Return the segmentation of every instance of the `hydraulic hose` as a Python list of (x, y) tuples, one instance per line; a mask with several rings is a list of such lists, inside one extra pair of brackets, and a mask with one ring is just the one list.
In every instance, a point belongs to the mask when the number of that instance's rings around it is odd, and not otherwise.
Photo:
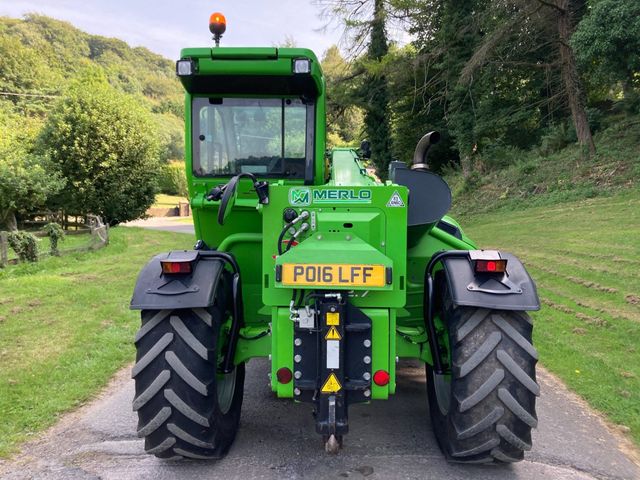
[(292, 246), (294, 241), (296, 241), (297, 237), (304, 232), (310, 227), (306, 223), (302, 225), (300, 229), (295, 232), (290, 239), (284, 251), (284, 253), (288, 252)]
[(286, 224), (280, 233), (278, 238), (277, 245), (277, 250), (279, 255), (281, 255), (285, 252), (282, 251), (282, 242), (287, 231), (293, 226), (300, 221), (308, 217), (309, 215), (308, 211), (303, 211), (300, 215), (290, 222)]

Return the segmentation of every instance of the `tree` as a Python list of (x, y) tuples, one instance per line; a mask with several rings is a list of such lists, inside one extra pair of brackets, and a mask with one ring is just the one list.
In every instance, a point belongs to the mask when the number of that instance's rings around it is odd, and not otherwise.
[(479, 43), (479, 33), (478, 24), (474, 17), (477, 7), (475, 0), (444, 0), (442, 10), (442, 27), (439, 34), (442, 43), (446, 46), (443, 56), (443, 68), (446, 81), (445, 88), (446, 109), (445, 113), (449, 130), (455, 141), (460, 157), (460, 162), (464, 176), (468, 176), (472, 169), (471, 157), (476, 148), (477, 139), (475, 133), (474, 84), (459, 82), (463, 67)]
[[(391, 159), (391, 132), (389, 120), (389, 99), (386, 76), (383, 71), (376, 72), (370, 70), (367, 75), (363, 89), (365, 116), (364, 121), (368, 137), (371, 144), (372, 158), (377, 168), (378, 174), (381, 178), (386, 178), (388, 174), (388, 166)], [(384, 0), (374, 0), (373, 20), (371, 22), (371, 34), (367, 57), (369, 61), (380, 62), (388, 52), (388, 46), (385, 28), (385, 13)]]
[(579, 65), (594, 78), (600, 83), (607, 85), (620, 81), (626, 98), (632, 93), (634, 74), (640, 71), (640, 3), (636, 0), (601, 0), (593, 6), (588, 15), (579, 23), (575, 32), (571, 38), (571, 44), (574, 48)]
[(404, 161), (410, 161), (413, 157), (416, 146), (421, 137), (429, 131), (436, 130), (443, 133), (440, 143), (429, 150), (428, 166), (435, 171), (441, 171), (442, 167), (456, 161), (457, 157), (451, 137), (448, 133), (444, 112), (444, 104), (439, 83), (442, 76), (437, 59), (427, 53), (418, 54), (413, 45), (408, 45), (401, 49), (392, 48), (388, 56), (388, 63), (394, 66), (387, 75), (390, 95), (394, 157)]
[[(485, 28), (479, 31), (482, 35), (482, 40), (478, 42), (461, 72), (461, 82), (470, 87), (479, 77), (491, 81), (479, 90), (496, 95), (491, 83), (504, 83), (505, 78), (512, 81), (512, 91), (522, 91), (532, 86), (537, 89), (543, 86), (540, 82), (533, 82), (534, 74), (525, 74), (518, 82), (515, 65), (527, 66), (532, 72), (546, 71), (547, 76), (557, 75), (561, 84), (559, 93), (569, 109), (579, 143), (592, 153), (596, 151), (587, 117), (583, 84), (578, 71), (574, 52), (569, 43), (580, 13), (583, 9), (585, 0), (539, 0), (532, 2), (525, 0), (498, 1), (491, 0), (484, 16)], [(538, 103), (540, 110), (547, 105), (556, 95), (552, 95)], [(469, 106), (478, 113), (477, 101)], [(503, 21), (497, 24), (493, 19), (503, 17)], [(486, 69), (491, 64), (500, 68)], [(491, 116), (477, 115), (491, 120)], [(453, 132), (458, 143), (458, 132)], [(448, 22), (443, 21), (445, 28)], [(464, 153), (461, 149), (461, 158)]]
[[(575, 55), (570, 43), (571, 37), (575, 28), (574, 13), (577, 9), (575, 4), (581, 4), (580, 0), (555, 0), (555, 4), (550, 4), (556, 10), (559, 48), (562, 76), (565, 86), (566, 95), (579, 143), (588, 149), (590, 153), (594, 154), (596, 150), (586, 112), (583, 85), (578, 72)], [(546, 1), (540, 0), (539, 1), (546, 5)]]
[(0, 147), (0, 230), (17, 230), (16, 213), (27, 213), (43, 206), (48, 198), (60, 190), (64, 184), (64, 180), (58, 175), (50, 170), (45, 159), (41, 157), (27, 152), (18, 145), (7, 148)]
[(111, 88), (99, 74), (93, 73), (71, 88), (69, 96), (60, 101), (49, 117), (39, 139), (39, 151), (47, 154), (67, 180), (67, 185), (53, 202), (55, 206), (76, 213), (91, 213), (100, 215), (111, 225), (141, 217), (153, 202), (156, 189), (156, 181), (159, 169), (157, 133), (147, 111), (132, 98)]
[(364, 110), (364, 121), (366, 134), (371, 144), (372, 158), (381, 178), (386, 178), (391, 157), (392, 145), (390, 123), (389, 98), (384, 61), (388, 48), (386, 28), (388, 0), (316, 0), (317, 4), (324, 7), (324, 16), (343, 23), (349, 51), (356, 60), (350, 79), (356, 87), (350, 100), (351, 104)]
[(354, 104), (357, 92), (355, 79), (358, 75), (352, 65), (343, 58), (338, 47), (334, 45), (325, 52), (321, 62), (327, 88), (327, 147), (346, 146), (356, 146), (363, 134), (363, 110)]
[(47, 199), (58, 192), (64, 186), (64, 181), (58, 173), (54, 171), (50, 163), (46, 158), (29, 152), (28, 147), (32, 141), (30, 133), (17, 118), (5, 109), (0, 109), (0, 175), (0, 230), (6, 230), (13, 231), (17, 230), (16, 214), (30, 212), (44, 205)]

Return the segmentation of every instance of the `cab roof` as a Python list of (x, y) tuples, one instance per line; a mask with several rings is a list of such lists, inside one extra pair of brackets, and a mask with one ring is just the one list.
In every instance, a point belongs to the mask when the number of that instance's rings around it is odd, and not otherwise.
[[(216, 94), (233, 93), (251, 94), (304, 95), (316, 97), (324, 93), (324, 83), (322, 69), (316, 56), (311, 50), (300, 48), (251, 47), (215, 47), (211, 48), (186, 48), (181, 51), (181, 60), (191, 59), (195, 65), (195, 74), (188, 76), (181, 76), (180, 79), (185, 89), (190, 93)], [(306, 74), (293, 74), (293, 60), (307, 57), (311, 62), (311, 72)]]

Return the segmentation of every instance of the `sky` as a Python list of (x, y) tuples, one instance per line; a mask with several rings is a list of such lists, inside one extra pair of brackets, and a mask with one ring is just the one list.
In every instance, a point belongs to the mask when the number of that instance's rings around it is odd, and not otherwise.
[(211, 13), (221, 11), (227, 19), (227, 30), (221, 42), (221, 46), (271, 46), (283, 43), (287, 37), (292, 37), (298, 47), (311, 48), (319, 57), (330, 46), (339, 42), (342, 32), (336, 25), (322, 31), (328, 20), (320, 18), (320, 7), (313, 5), (312, 0), (176, 0), (0, 0), (0, 15), (19, 18), (26, 13), (36, 12), (69, 22), (88, 33), (120, 38), (133, 46), (142, 46), (171, 59), (177, 59), (181, 48), (213, 45), (208, 28), (208, 20)]

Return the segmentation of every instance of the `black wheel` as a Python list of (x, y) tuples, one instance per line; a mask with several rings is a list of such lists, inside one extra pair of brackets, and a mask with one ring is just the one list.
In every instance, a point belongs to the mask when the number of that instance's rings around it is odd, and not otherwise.
[(508, 463), (523, 460), (524, 451), (531, 449), (531, 429), (536, 427), (535, 399), (539, 394), (539, 387), (536, 382), (535, 371), (538, 355), (532, 344), (532, 321), (525, 312), (493, 310), (470, 307), (453, 307), (445, 287), (438, 310), (444, 323), (448, 328), (448, 339), (440, 339), (449, 355), (445, 362), (451, 366), (449, 373), (438, 376), (427, 364), (428, 397), (433, 428), (439, 444), (448, 461), (465, 463)]
[(220, 347), (224, 340), (221, 336), (221, 325), (226, 317), (225, 308), (215, 305), (207, 309), (151, 310), (142, 312), (142, 326), (136, 335), (137, 361), (132, 372), (136, 391), (133, 407), (138, 413), (138, 435), (145, 438), (145, 451), (161, 458), (187, 457), (197, 459), (215, 459), (224, 456), (233, 442), (238, 429), (242, 402), (245, 372), (243, 364), (236, 367), (232, 373), (225, 375), (217, 373)]

